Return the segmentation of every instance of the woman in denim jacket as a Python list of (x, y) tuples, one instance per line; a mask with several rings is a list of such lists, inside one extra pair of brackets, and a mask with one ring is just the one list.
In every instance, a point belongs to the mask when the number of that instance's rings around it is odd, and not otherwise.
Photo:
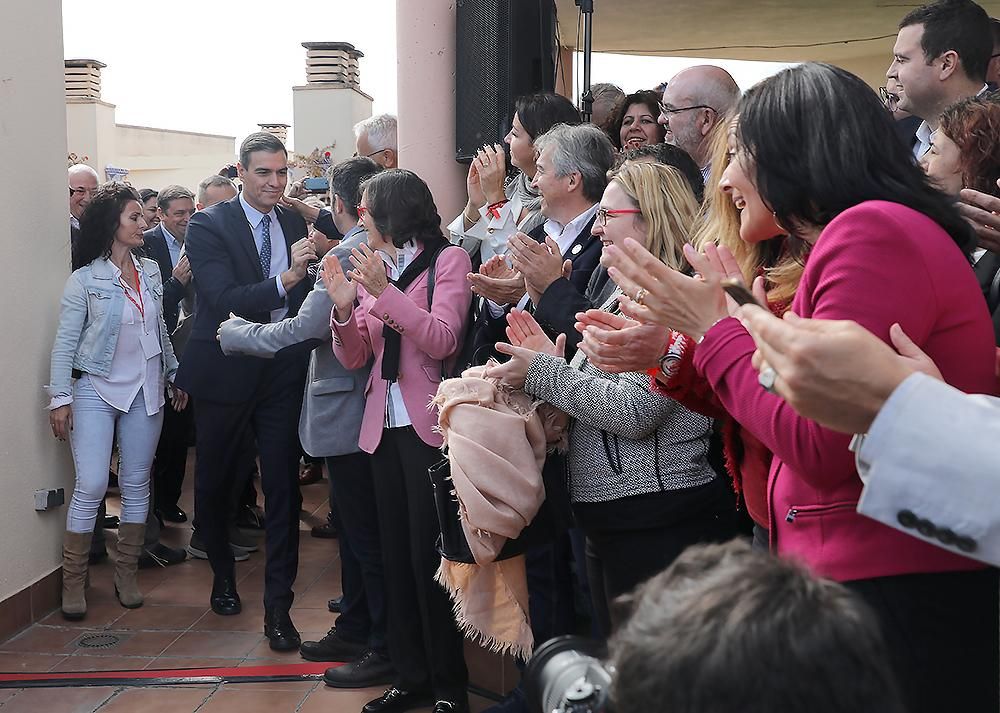
[[(66, 619), (79, 620), (87, 613), (84, 593), (90, 539), (101, 500), (107, 488), (108, 468), (116, 430), (120, 455), (119, 482), (122, 495), (121, 523), (114, 581), (117, 598), (127, 608), (140, 607), (143, 601), (134, 576), (142, 546), (149, 499), (150, 471), (162, 423), (165, 383), (172, 381), (177, 365), (162, 315), (162, 282), (156, 261), (134, 256), (133, 251), (143, 245), (143, 232), (147, 227), (138, 194), (126, 184), (110, 183), (99, 188), (81, 219), (81, 232), (74, 249), (73, 268), (62, 297), (60, 319), (51, 358), (49, 419), (55, 438), (70, 441), (77, 474), (64, 537), (62, 611)], [(187, 394), (172, 388), (172, 401), (179, 411), (187, 405)]]

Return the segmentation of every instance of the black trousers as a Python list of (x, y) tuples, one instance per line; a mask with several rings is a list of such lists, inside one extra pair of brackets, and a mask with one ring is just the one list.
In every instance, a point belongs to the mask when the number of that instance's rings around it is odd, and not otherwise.
[(879, 618), (893, 667), (908, 713), (938, 713), (951, 710), (966, 713), (996, 713), (999, 704), (998, 675), (1000, 668), (1000, 646), (998, 642), (998, 570), (989, 569), (981, 571), (902, 575), (850, 581), (842, 583), (866, 601)]
[(193, 421), (193, 402), (183, 411), (176, 411), (168, 398), (164, 407), (163, 425), (155, 456), (153, 468), (153, 481), (154, 485), (153, 502), (150, 509), (157, 508), (176, 507), (182, 490)]
[(251, 401), (241, 404), (224, 404), (199, 398), (195, 415), (196, 427), (195, 508), (198, 528), (206, 547), (213, 573), (217, 576), (234, 576), (234, 566), (231, 549), (228, 545), (227, 530), (234, 488), (245, 486), (236, 482), (234, 465), (241, 456), (240, 450), (246, 447), (245, 432), (248, 426), (253, 429), (259, 457), (262, 487), (265, 499), (265, 531), (266, 553), (264, 603), (266, 608), (290, 609), (294, 596), (292, 588), (297, 572), (299, 553), (299, 516), (302, 501), (297, 479), (299, 452), (297, 429), (303, 390), (301, 371), (280, 360), (269, 364)]
[(434, 544), (440, 532), (427, 468), (442, 458), (437, 448), (425, 444), (411, 427), (384, 429), (380, 444), (373, 455), (374, 483), (382, 548), (388, 609), (388, 642), (390, 656), (398, 672), (397, 686), (405, 690), (431, 690), (438, 699), (465, 701), (468, 676), (463, 653), (463, 638), (456, 625), (449, 596), (433, 578), (441, 561)]
[(338, 523), (343, 597), (341, 612), (336, 621), (337, 630), (348, 640), (364, 642), (383, 655), (388, 655), (386, 640), (386, 592), (375, 490), (372, 478), (371, 455), (362, 452), (325, 458), (331, 490), (331, 508)]

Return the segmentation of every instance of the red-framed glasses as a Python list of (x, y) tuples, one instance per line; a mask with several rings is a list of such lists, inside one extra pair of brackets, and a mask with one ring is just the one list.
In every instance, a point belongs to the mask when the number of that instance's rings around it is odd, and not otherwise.
[(597, 222), (603, 226), (607, 226), (607, 221), (609, 217), (616, 217), (620, 215), (631, 214), (641, 214), (641, 210), (637, 209), (602, 209), (604, 208), (598, 210), (596, 216)]
[(364, 217), (366, 214), (368, 209), (364, 206), (360, 205), (357, 206), (357, 211), (359, 219)]

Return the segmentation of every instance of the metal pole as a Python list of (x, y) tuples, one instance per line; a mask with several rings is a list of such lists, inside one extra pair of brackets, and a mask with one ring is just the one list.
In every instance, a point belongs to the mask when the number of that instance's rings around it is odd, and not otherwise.
[(576, 0), (576, 4), (581, 8), (580, 12), (583, 16), (584, 49), (583, 60), (583, 91), (581, 97), (581, 112), (584, 123), (591, 121), (594, 99), (591, 90), (592, 29), (592, 24), (594, 8), (594, 0)]

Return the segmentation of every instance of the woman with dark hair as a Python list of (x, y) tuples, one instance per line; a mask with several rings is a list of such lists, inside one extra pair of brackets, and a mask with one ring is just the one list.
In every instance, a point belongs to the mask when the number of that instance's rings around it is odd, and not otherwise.
[[(99, 188), (83, 215), (74, 253), (73, 271), (66, 284), (51, 360), (49, 420), (56, 439), (70, 441), (77, 476), (68, 512), (63, 552), (62, 614), (67, 620), (81, 620), (86, 613), (85, 584), (92, 531), (108, 482), (108, 467), (116, 431), (120, 456), (119, 483), (123, 500), (114, 580), (116, 596), (125, 608), (136, 608), (144, 603), (134, 575), (142, 548), (149, 501), (150, 472), (163, 418), (165, 382), (172, 382), (177, 365), (162, 314), (163, 287), (157, 262), (133, 255), (143, 244), (144, 218), (139, 195), (126, 184), (111, 182)], [(172, 388), (172, 403), (178, 411), (186, 406), (187, 394)]]
[(646, 145), (663, 143), (666, 129), (657, 121), (660, 113), (659, 103), (660, 95), (650, 90), (642, 90), (626, 96), (619, 104), (610, 133), (612, 141), (618, 149), (624, 151)]
[[(807, 63), (781, 72), (746, 92), (741, 103), (735, 155), (720, 181), (740, 214), (740, 234), (772, 233), (774, 221), (790, 233), (786, 243), (805, 265), (790, 307), (800, 317), (855, 320), (885, 341), (905, 345), (904, 331), (937, 363), (946, 382), (970, 393), (992, 393), (996, 390), (994, 334), (969, 262), (974, 235), (947, 197), (933, 187), (894, 134), (893, 124), (873, 91), (856, 76), (830, 65)], [(771, 370), (758, 376), (750, 361), (756, 346), (740, 322), (732, 318), (720, 282), (726, 271), (713, 250), (703, 257), (687, 246), (686, 255), (700, 275), (698, 280), (669, 269), (629, 240), (622, 249), (608, 248), (604, 254), (611, 276), (625, 292), (621, 309), (636, 320), (671, 327), (698, 342), (693, 361), (727, 411), (773, 453), (767, 491), (771, 546), (780, 555), (801, 560), (819, 575), (840, 581), (867, 601), (880, 618), (896, 672), (911, 711), (940, 711), (960, 703), (963, 710), (996, 710), (998, 697), (998, 572), (858, 515), (857, 507), (862, 485), (848, 439), (798, 415), (771, 391), (781, 375)], [(936, 527), (913, 516), (916, 528)], [(938, 530), (941, 539), (955, 534)]]
[(347, 369), (360, 368), (374, 357), (359, 440), (361, 449), (373, 455), (374, 481), (386, 582), (389, 654), (398, 673), (396, 683), (364, 710), (404, 710), (436, 702), (434, 710), (443, 713), (467, 712), (467, 673), (463, 656), (463, 638), (455, 623), (448, 594), (433, 580), (440, 561), (435, 545), (439, 530), (427, 469), (440, 459), (441, 434), (436, 430), (437, 410), (428, 407), (444, 374), (450, 369), (466, 329), (472, 292), (466, 279), (471, 260), (463, 249), (450, 246), (442, 234), (439, 215), (427, 184), (411, 171), (393, 169), (373, 176), (365, 184), (358, 211), (369, 241), (352, 252), (354, 269), (345, 274), (338, 260), (329, 254), (323, 261), (323, 279), (334, 305), (331, 323), (334, 354)]
[(1000, 178), (1000, 103), (996, 100), (971, 97), (952, 104), (941, 115), (938, 129), (932, 136), (931, 146), (921, 160), (921, 164), (933, 182), (949, 196), (956, 197), (964, 187), (1000, 197), (1000, 190), (997, 183)]
[(507, 155), (501, 145), (484, 146), (472, 161), (467, 177), (468, 201), (464, 211), (447, 227), (454, 242), (462, 242), (473, 258), (475, 268), (497, 255), (507, 255), (507, 240), (519, 231), (527, 233), (545, 221), (541, 211), (541, 195), (531, 185), (535, 172), (534, 140), (557, 124), (575, 125), (581, 123), (580, 111), (567, 99), (554, 93), (538, 93), (520, 97), (516, 100), (511, 129), (503, 139), (509, 148), (509, 163), (518, 171), (508, 179)]
[(142, 203), (144, 218), (147, 224), (147, 230), (155, 227), (160, 221), (158, 211), (158, 191), (148, 188), (139, 189), (140, 202)]

